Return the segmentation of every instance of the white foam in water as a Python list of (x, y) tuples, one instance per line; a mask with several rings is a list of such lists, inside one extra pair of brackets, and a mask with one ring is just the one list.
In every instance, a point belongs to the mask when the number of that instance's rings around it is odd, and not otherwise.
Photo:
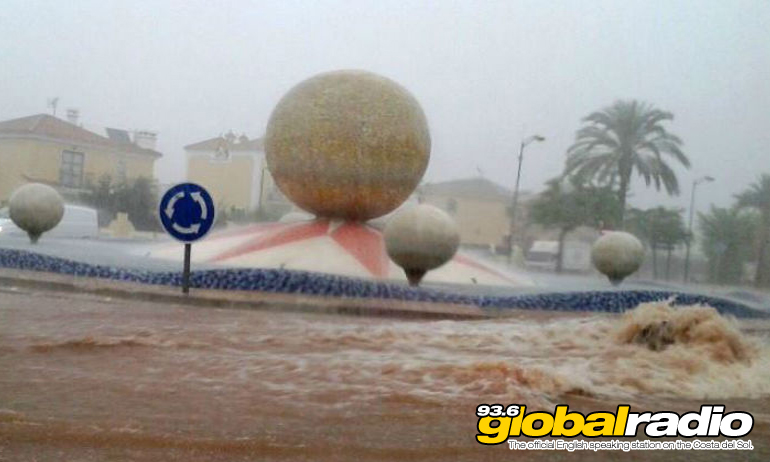
[[(316, 381), (316, 387), (331, 382), (367, 385), (378, 384), (380, 388), (417, 397), (497, 396), (505, 402), (514, 402), (517, 398), (547, 401), (566, 393), (618, 398), (648, 395), (701, 399), (714, 398), (759, 397), (770, 393), (770, 348), (766, 342), (739, 331), (736, 322), (720, 316), (712, 307), (695, 306), (672, 308), (666, 303), (650, 303), (619, 317), (605, 316), (552, 320), (410, 323), (360, 327), (327, 326), (324, 330), (297, 340), (309, 349), (315, 348), (320, 359), (304, 369), (305, 380)], [(657, 343), (650, 341), (650, 330), (662, 325), (665, 332)], [(326, 346), (332, 350), (327, 358), (322, 351)]]
[[(128, 320), (118, 327), (93, 326), (90, 337), (81, 338), (82, 325), (68, 334), (59, 327), (56, 336), (31, 347), (38, 353), (77, 354), (92, 351), (115, 352), (125, 349), (162, 349), (154, 355), (169, 372), (179, 369), (178, 384), (202, 390), (215, 389), (225, 393), (244, 394), (268, 390), (276, 399), (307, 400), (309, 405), (325, 405), (330, 395), (346, 397), (337, 404), (387, 399), (427, 404), (460, 400), (477, 401), (481, 398), (507, 403), (551, 404), (568, 394), (615, 400), (646, 396), (700, 399), (756, 398), (770, 394), (770, 345), (766, 338), (740, 331), (736, 321), (720, 316), (713, 308), (704, 306), (672, 307), (666, 302), (646, 304), (621, 316), (607, 315), (548, 315), (526, 312), (511, 318), (482, 321), (451, 321), (423, 322), (326, 316), (322, 317), (295, 315), (277, 316), (264, 313), (236, 313), (238, 322), (211, 312), (212, 319), (186, 325), (146, 326)], [(136, 376), (139, 381), (152, 376)]]

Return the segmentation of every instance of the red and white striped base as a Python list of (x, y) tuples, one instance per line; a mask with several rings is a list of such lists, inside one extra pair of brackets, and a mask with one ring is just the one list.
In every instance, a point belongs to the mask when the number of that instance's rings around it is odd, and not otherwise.
[[(193, 261), (232, 267), (281, 268), (338, 274), (348, 276), (378, 279), (406, 280), (402, 270), (389, 259), (381, 232), (375, 228), (359, 222), (321, 218), (304, 222), (256, 224), (214, 233), (205, 240), (194, 245)], [(529, 286), (533, 284), (529, 278), (492, 267), (488, 262), (459, 253), (445, 265), (426, 274), (425, 281), (438, 282), (514, 286)], [(176, 259), (181, 257), (181, 246), (163, 246), (151, 252), (151, 257), (167, 259)]]

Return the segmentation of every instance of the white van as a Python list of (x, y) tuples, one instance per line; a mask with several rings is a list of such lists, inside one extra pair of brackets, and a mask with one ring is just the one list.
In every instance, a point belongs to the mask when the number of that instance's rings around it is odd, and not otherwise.
[(558, 255), (558, 241), (535, 241), (532, 246), (526, 254), (525, 262), (526, 268), (552, 271), (555, 269)]
[[(550, 271), (554, 271), (556, 267), (558, 258), (558, 241), (535, 241), (526, 256), (525, 263), (528, 268)], [(566, 240), (564, 244), (562, 260), (562, 269), (566, 271), (583, 272), (591, 270), (591, 245), (586, 243), (570, 240)]]
[[(86, 238), (97, 237), (99, 233), (97, 214), (96, 210), (88, 207), (73, 205), (65, 205), (64, 213), (61, 221), (55, 228), (43, 234), (42, 238), (50, 237), (65, 238)], [(5, 235), (22, 236), (27, 234), (15, 225), (10, 218), (8, 208), (0, 209), (0, 238)]]

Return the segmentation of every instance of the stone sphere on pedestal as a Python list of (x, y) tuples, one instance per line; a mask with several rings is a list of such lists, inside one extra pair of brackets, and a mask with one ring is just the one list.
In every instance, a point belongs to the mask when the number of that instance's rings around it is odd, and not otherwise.
[(453, 257), (459, 247), (460, 239), (457, 227), (453, 219), (443, 211), (433, 206), (421, 204), (400, 212), (393, 217), (385, 227), (384, 236), (387, 253), (394, 262), (403, 268), (411, 285), (418, 285), (420, 281), (427, 271), (437, 268), (446, 263)]
[(591, 255), (594, 266), (603, 274), (607, 276), (613, 285), (618, 285), (624, 279), (639, 269), (644, 259), (644, 246), (635, 236), (629, 233), (616, 231), (607, 233), (600, 237), (593, 245)]
[(11, 219), (17, 227), (27, 232), (32, 243), (36, 243), (42, 234), (58, 225), (64, 213), (64, 203), (62, 197), (56, 190), (49, 186), (37, 183), (30, 183), (17, 188), (10, 197), (9, 204), (9, 214)]
[(280, 190), (298, 206), (319, 216), (365, 221), (383, 215), (397, 208), (416, 188), (428, 164), (431, 142), (426, 118), (416, 99), (405, 89), (391, 80), (368, 72), (347, 70), (321, 74), (304, 81), (293, 88), (280, 100), (270, 117), (265, 136), (265, 148), (268, 167)]

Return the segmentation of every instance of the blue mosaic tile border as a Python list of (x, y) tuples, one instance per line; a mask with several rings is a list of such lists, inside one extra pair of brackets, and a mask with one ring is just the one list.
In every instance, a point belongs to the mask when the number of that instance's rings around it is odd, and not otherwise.
[[(252, 291), (345, 297), (377, 298), (411, 301), (451, 303), (473, 305), (486, 309), (525, 309), (619, 313), (634, 308), (641, 303), (671, 299), (675, 305), (708, 304), (714, 307), (721, 313), (743, 318), (770, 318), (770, 312), (761, 311), (739, 303), (720, 298), (703, 295), (657, 290), (599, 291), (545, 293), (502, 296), (462, 294), (423, 288), (413, 288), (405, 285), (367, 280), (327, 274), (275, 269), (228, 268), (196, 271), (191, 272), (190, 284), (193, 288)], [(0, 248), (0, 267), (57, 273), (77, 276), (110, 279), (119, 281), (158, 285), (181, 286), (181, 272), (166, 272), (119, 268), (101, 265), (94, 265), (20, 250)]]

